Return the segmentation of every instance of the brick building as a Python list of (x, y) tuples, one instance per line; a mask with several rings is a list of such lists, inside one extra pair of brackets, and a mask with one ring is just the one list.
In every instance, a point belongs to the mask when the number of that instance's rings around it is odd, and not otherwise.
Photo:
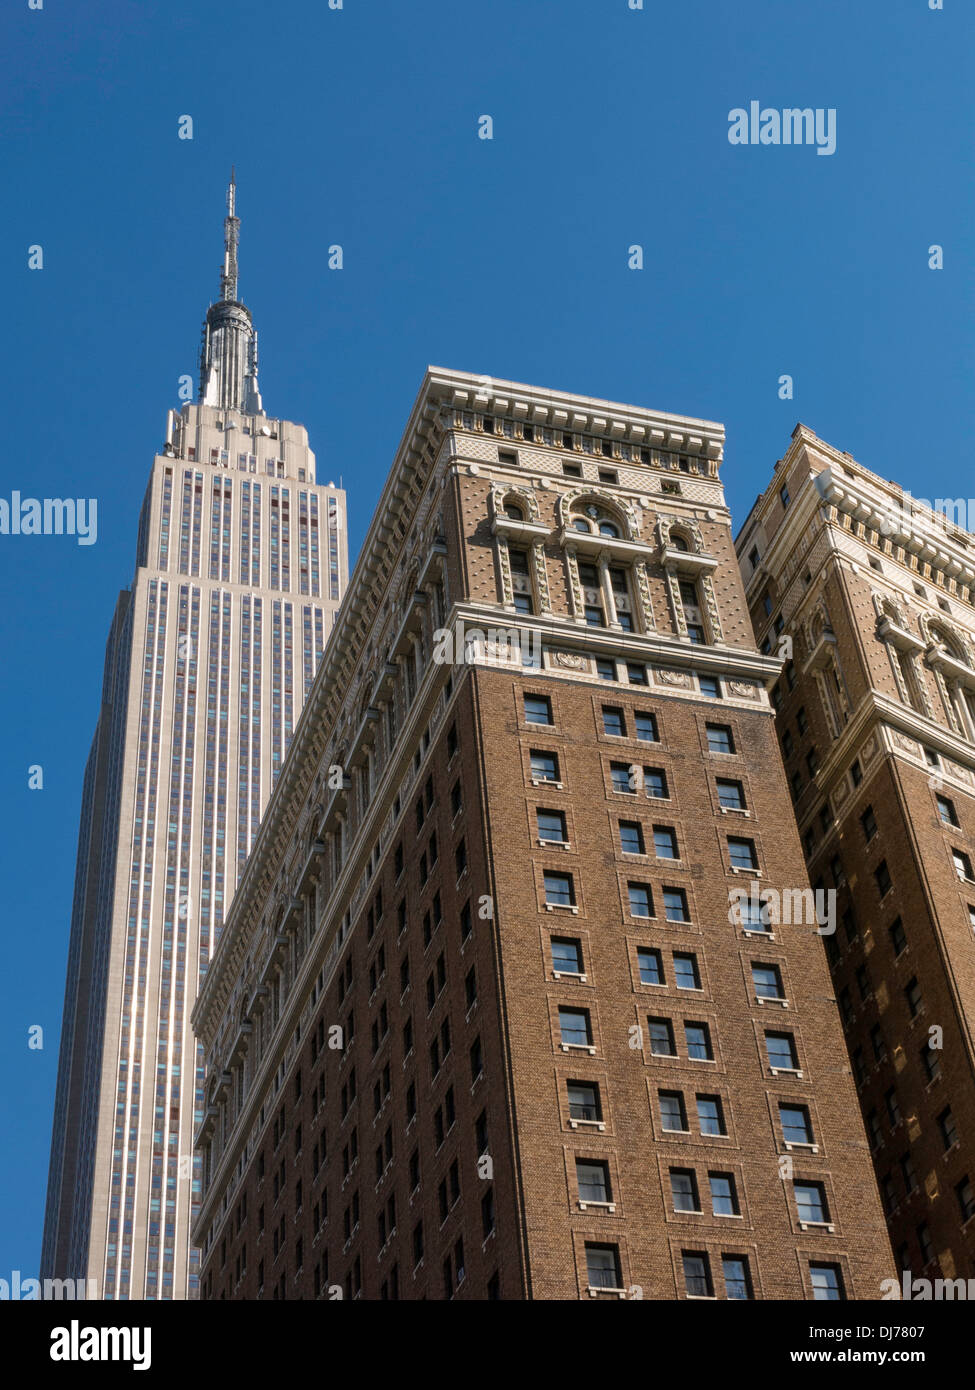
[(756, 651), (718, 473), (724, 434), (717, 424), (433, 368), (428, 370), (193, 1016), (207, 1059), (206, 1110), (198, 1135), (205, 1189), (196, 1226), (204, 1298), (875, 1298), (893, 1266), (817, 923), (780, 926), (759, 906), (753, 888), (809, 889), (766, 691), (781, 663)]
[(756, 502), (736, 542), (756, 637), (765, 652), (791, 644), (791, 657), (771, 693), (798, 825), (813, 883), (837, 890), (840, 925), (835, 937), (824, 939), (897, 1262), (916, 1276), (957, 1278), (975, 1276), (975, 1058), (972, 1035), (975, 1000), (975, 539), (959, 525), (880, 478), (800, 425), (768, 488)]

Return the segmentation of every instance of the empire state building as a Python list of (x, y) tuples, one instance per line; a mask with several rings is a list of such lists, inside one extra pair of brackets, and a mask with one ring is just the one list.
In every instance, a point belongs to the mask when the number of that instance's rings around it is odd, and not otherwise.
[(99, 1298), (195, 1298), (199, 1272), (188, 1234), (200, 1200), (200, 1159), (193, 1156), (193, 1134), (203, 1115), (203, 1059), (190, 1027), (191, 1010), (338, 611), (348, 579), (344, 492), (318, 482), (305, 427), (266, 414), (258, 385), (257, 332), (238, 294), (239, 221), (231, 176), (219, 299), (207, 309), (201, 348), (199, 401), (168, 412), (164, 448), (154, 459), (139, 521), (134, 579), (116, 603), (107, 641), (97, 725), (85, 770), (42, 1256), (42, 1276), (95, 1280)]

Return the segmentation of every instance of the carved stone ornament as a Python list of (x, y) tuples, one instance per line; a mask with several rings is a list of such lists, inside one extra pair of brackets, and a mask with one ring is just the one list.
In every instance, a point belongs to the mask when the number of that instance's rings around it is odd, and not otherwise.
[(654, 668), (654, 676), (659, 683), (675, 687), (686, 688), (691, 688), (691, 678), (688, 672), (672, 668)]

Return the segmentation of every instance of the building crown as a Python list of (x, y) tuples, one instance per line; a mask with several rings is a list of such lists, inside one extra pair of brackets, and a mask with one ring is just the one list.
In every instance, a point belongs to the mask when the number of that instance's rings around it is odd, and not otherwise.
[(233, 167), (227, 194), (227, 215), (224, 221), (225, 252), (220, 281), (220, 299), (208, 307), (203, 327), (200, 360), (199, 400), (201, 404), (253, 414), (264, 414), (257, 378), (258, 362), (257, 338), (250, 312), (238, 298), (238, 252), (240, 221), (236, 214), (236, 190), (235, 173)]

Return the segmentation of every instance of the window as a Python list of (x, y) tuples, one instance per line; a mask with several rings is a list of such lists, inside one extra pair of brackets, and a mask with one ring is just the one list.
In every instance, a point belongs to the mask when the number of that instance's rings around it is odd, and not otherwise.
[(809, 1267), (814, 1301), (844, 1301), (846, 1296), (839, 1266), (833, 1264), (811, 1263)]
[(606, 1204), (611, 1201), (611, 1192), (608, 1162), (601, 1160), (578, 1159), (575, 1160), (578, 1193), (580, 1202), (593, 1202)]
[(629, 910), (631, 915), (637, 917), (653, 917), (653, 906), (651, 888), (645, 884), (630, 882), (628, 886)]
[(798, 709), (796, 713), (796, 721), (798, 730), (801, 735), (805, 735), (809, 728), (807, 714), (804, 706)]
[(709, 1258), (705, 1252), (682, 1251), (682, 1264), (687, 1297), (713, 1297), (713, 1290)]
[(697, 583), (692, 580), (680, 580), (679, 585), (679, 591), (688, 640), (694, 644), (705, 644), (706, 636), (702, 619), (702, 615)]
[(874, 1024), (870, 1031), (871, 1044), (875, 1060), (879, 1062), (885, 1059), (887, 1054), (886, 1043), (883, 1032), (879, 1024)]
[(631, 768), (629, 764), (618, 762), (612, 762), (610, 766), (612, 789), (614, 793), (635, 795), (634, 779), (631, 772)]
[(566, 907), (575, 906), (573, 879), (571, 875), (567, 874), (545, 872), (544, 877), (545, 900), (547, 905)]
[(696, 1095), (696, 1104), (699, 1127), (702, 1135), (724, 1136), (727, 1132), (724, 1119), (722, 1102), (720, 1097), (716, 1095)]
[(624, 737), (626, 733), (625, 720), (623, 710), (617, 707), (602, 706), (603, 729), (605, 734), (612, 736)]
[(748, 1262), (747, 1257), (722, 1255), (722, 1270), (725, 1283), (726, 1296), (730, 1300), (751, 1300), (753, 1296)]
[(630, 592), (627, 572), (624, 568), (612, 566), (609, 570), (609, 575), (612, 599), (612, 605), (617, 624), (626, 632), (631, 632), (635, 630), (631, 605)]
[(660, 1056), (676, 1056), (676, 1048), (672, 1023), (669, 1019), (649, 1017), (648, 1024), (650, 1051), (651, 1055)]
[(767, 1056), (770, 1067), (777, 1070), (798, 1071), (798, 1058), (794, 1038), (791, 1034), (775, 1032), (766, 1032), (765, 1039)]
[(926, 1044), (920, 1049), (920, 1056), (926, 1079), (929, 1083), (938, 1079), (941, 1074), (940, 1058), (937, 1050)]
[(708, 723), (706, 727), (708, 750), (713, 753), (726, 754), (732, 754), (736, 751), (734, 741), (730, 726), (713, 724)]
[(513, 600), (515, 611), (529, 615), (534, 612), (528, 551), (520, 549), (509, 548), (509, 558), (514, 584)]
[(569, 1081), (567, 1085), (570, 1118), (578, 1121), (599, 1122), (602, 1118), (598, 1086), (594, 1083)]
[[(737, 907), (739, 924), (743, 931), (771, 935), (770, 911), (768, 903), (747, 900), (738, 903)], [(827, 942), (832, 939), (826, 938)]]
[(641, 855), (645, 852), (642, 828), (638, 822), (620, 821), (619, 828), (620, 849), (623, 853)]
[(808, 1145), (813, 1142), (812, 1126), (808, 1109), (804, 1106), (784, 1103), (779, 1103), (779, 1116), (784, 1141), (788, 1144)]
[(959, 827), (959, 822), (955, 808), (954, 803), (948, 798), (938, 795), (936, 799), (939, 815), (942, 822), (947, 825), (954, 827)]
[(908, 1152), (901, 1156), (900, 1163), (900, 1167), (906, 1191), (909, 1193), (913, 1192), (918, 1186), (917, 1178), (911, 1154)]
[(552, 969), (559, 974), (582, 975), (583, 969), (581, 942), (576, 939), (552, 937), (551, 942)]
[(718, 778), (716, 783), (720, 805), (726, 809), (741, 810), (745, 809), (745, 802), (743, 786), (740, 781)]
[(559, 1007), (559, 1017), (561, 1041), (565, 1046), (582, 1047), (588, 1047), (592, 1045), (592, 1037), (590, 1019), (588, 1010), (578, 1010), (565, 1007)]
[(945, 1150), (952, 1148), (958, 1141), (957, 1127), (950, 1107), (946, 1107), (937, 1117), (937, 1121), (943, 1144)]
[(669, 1091), (659, 1091), (658, 1096), (661, 1124), (662, 1130), (668, 1132), (688, 1132), (688, 1126), (683, 1095), (679, 1092)]
[(567, 842), (566, 825), (566, 818), (563, 812), (538, 808), (536, 813), (539, 839), (544, 842), (563, 844)]
[(695, 1174), (693, 1170), (670, 1168), (670, 1180), (673, 1208), (674, 1212), (697, 1212), (701, 1210)]
[(530, 750), (530, 760), (531, 776), (539, 781), (554, 782), (559, 781), (559, 767), (557, 753), (539, 750)]
[(626, 665), (627, 675), (627, 679), (630, 684), (645, 686), (649, 684), (646, 668), (642, 663), (628, 662)]
[(525, 719), (528, 724), (551, 725), (553, 721), (552, 717), (551, 702), (549, 698), (541, 695), (526, 695), (524, 697)]
[(872, 1108), (866, 1118), (867, 1131), (869, 1136), (871, 1149), (875, 1151), (881, 1147), (884, 1141), (884, 1136), (880, 1120), (876, 1109)]
[(698, 674), (698, 681), (699, 689), (702, 696), (713, 699), (721, 699), (721, 691), (720, 682), (718, 678)]
[(660, 826), (654, 826), (653, 831), (655, 851), (657, 859), (679, 859), (676, 833), (672, 827)]
[(600, 680), (612, 682), (616, 682), (616, 670), (614, 661), (605, 659), (597, 659), (596, 664), (597, 675)]
[(890, 1087), (885, 1093), (884, 1099), (889, 1121), (892, 1129), (897, 1127), (901, 1122), (901, 1115), (897, 1093), (895, 1087)]
[(757, 867), (757, 858), (754, 843), (751, 839), (728, 837), (728, 844), (731, 866), (739, 870), (755, 871)]
[(881, 897), (885, 896), (892, 886), (892, 881), (885, 859), (878, 866), (874, 873), (875, 880)]
[(751, 969), (756, 998), (780, 1000), (785, 998), (782, 982), (780, 968), (775, 965), (766, 965), (752, 962)]
[(664, 770), (657, 768), (643, 768), (644, 784), (647, 796), (654, 799), (669, 799), (669, 793), (667, 779)]
[(904, 993), (910, 1015), (914, 1019), (923, 1009), (923, 998), (918, 980), (915, 975), (904, 988)]
[(757, 547), (753, 547), (748, 556), (752, 572), (758, 568), (760, 561), (760, 554)]
[(736, 1216), (740, 1213), (733, 1173), (709, 1172), (708, 1176), (712, 1203), (712, 1211), (713, 1215)]
[(783, 732), (782, 741), (783, 752), (786, 759), (791, 758), (795, 750), (794, 742), (791, 733), (788, 729)]
[(622, 1277), (618, 1249), (615, 1245), (596, 1244), (587, 1242), (585, 1248), (588, 1287), (600, 1289), (618, 1289), (622, 1287)]
[(927, 1223), (923, 1222), (917, 1227), (916, 1232), (923, 1261), (926, 1264), (932, 1263), (934, 1259), (934, 1249)]
[(970, 1180), (967, 1176), (956, 1186), (955, 1191), (959, 1206), (962, 1221), (968, 1221), (975, 1213), (975, 1191)]
[(690, 920), (685, 889), (663, 888), (663, 900), (666, 920), (673, 922), (689, 922)]
[(800, 1222), (809, 1223), (826, 1224), (829, 1219), (824, 1186), (820, 1183), (795, 1181), (793, 1185), (797, 1211)]
[(877, 833), (877, 822), (873, 811), (872, 806), (868, 806), (860, 817), (861, 825), (866, 842), (869, 843)]
[(971, 861), (967, 853), (953, 848), (952, 853), (952, 857), (957, 877), (961, 881), (973, 882), (973, 874)]
[(638, 947), (637, 954), (640, 981), (644, 985), (662, 985), (666, 983), (664, 976), (661, 954), (659, 950)]
[(673, 959), (676, 985), (678, 989), (695, 990), (701, 990), (701, 984), (696, 955), (689, 953), (675, 953)]
[(907, 941), (901, 918), (897, 917), (891, 925), (889, 929), (889, 936), (895, 956), (898, 956), (906, 949)]
[(684, 1027), (688, 1055), (690, 1059), (712, 1061), (713, 1055), (709, 1028), (707, 1024), (702, 1022), (685, 1022)]
[(839, 992), (838, 997), (838, 1001), (844, 1024), (850, 1024), (855, 1016), (850, 989), (845, 985)]
[(636, 737), (642, 741), (659, 742), (659, 737), (657, 719), (653, 713), (636, 711), (634, 715)]
[(784, 509), (788, 507), (790, 502), (790, 496), (787, 484), (783, 484), (779, 491), (779, 498)]

